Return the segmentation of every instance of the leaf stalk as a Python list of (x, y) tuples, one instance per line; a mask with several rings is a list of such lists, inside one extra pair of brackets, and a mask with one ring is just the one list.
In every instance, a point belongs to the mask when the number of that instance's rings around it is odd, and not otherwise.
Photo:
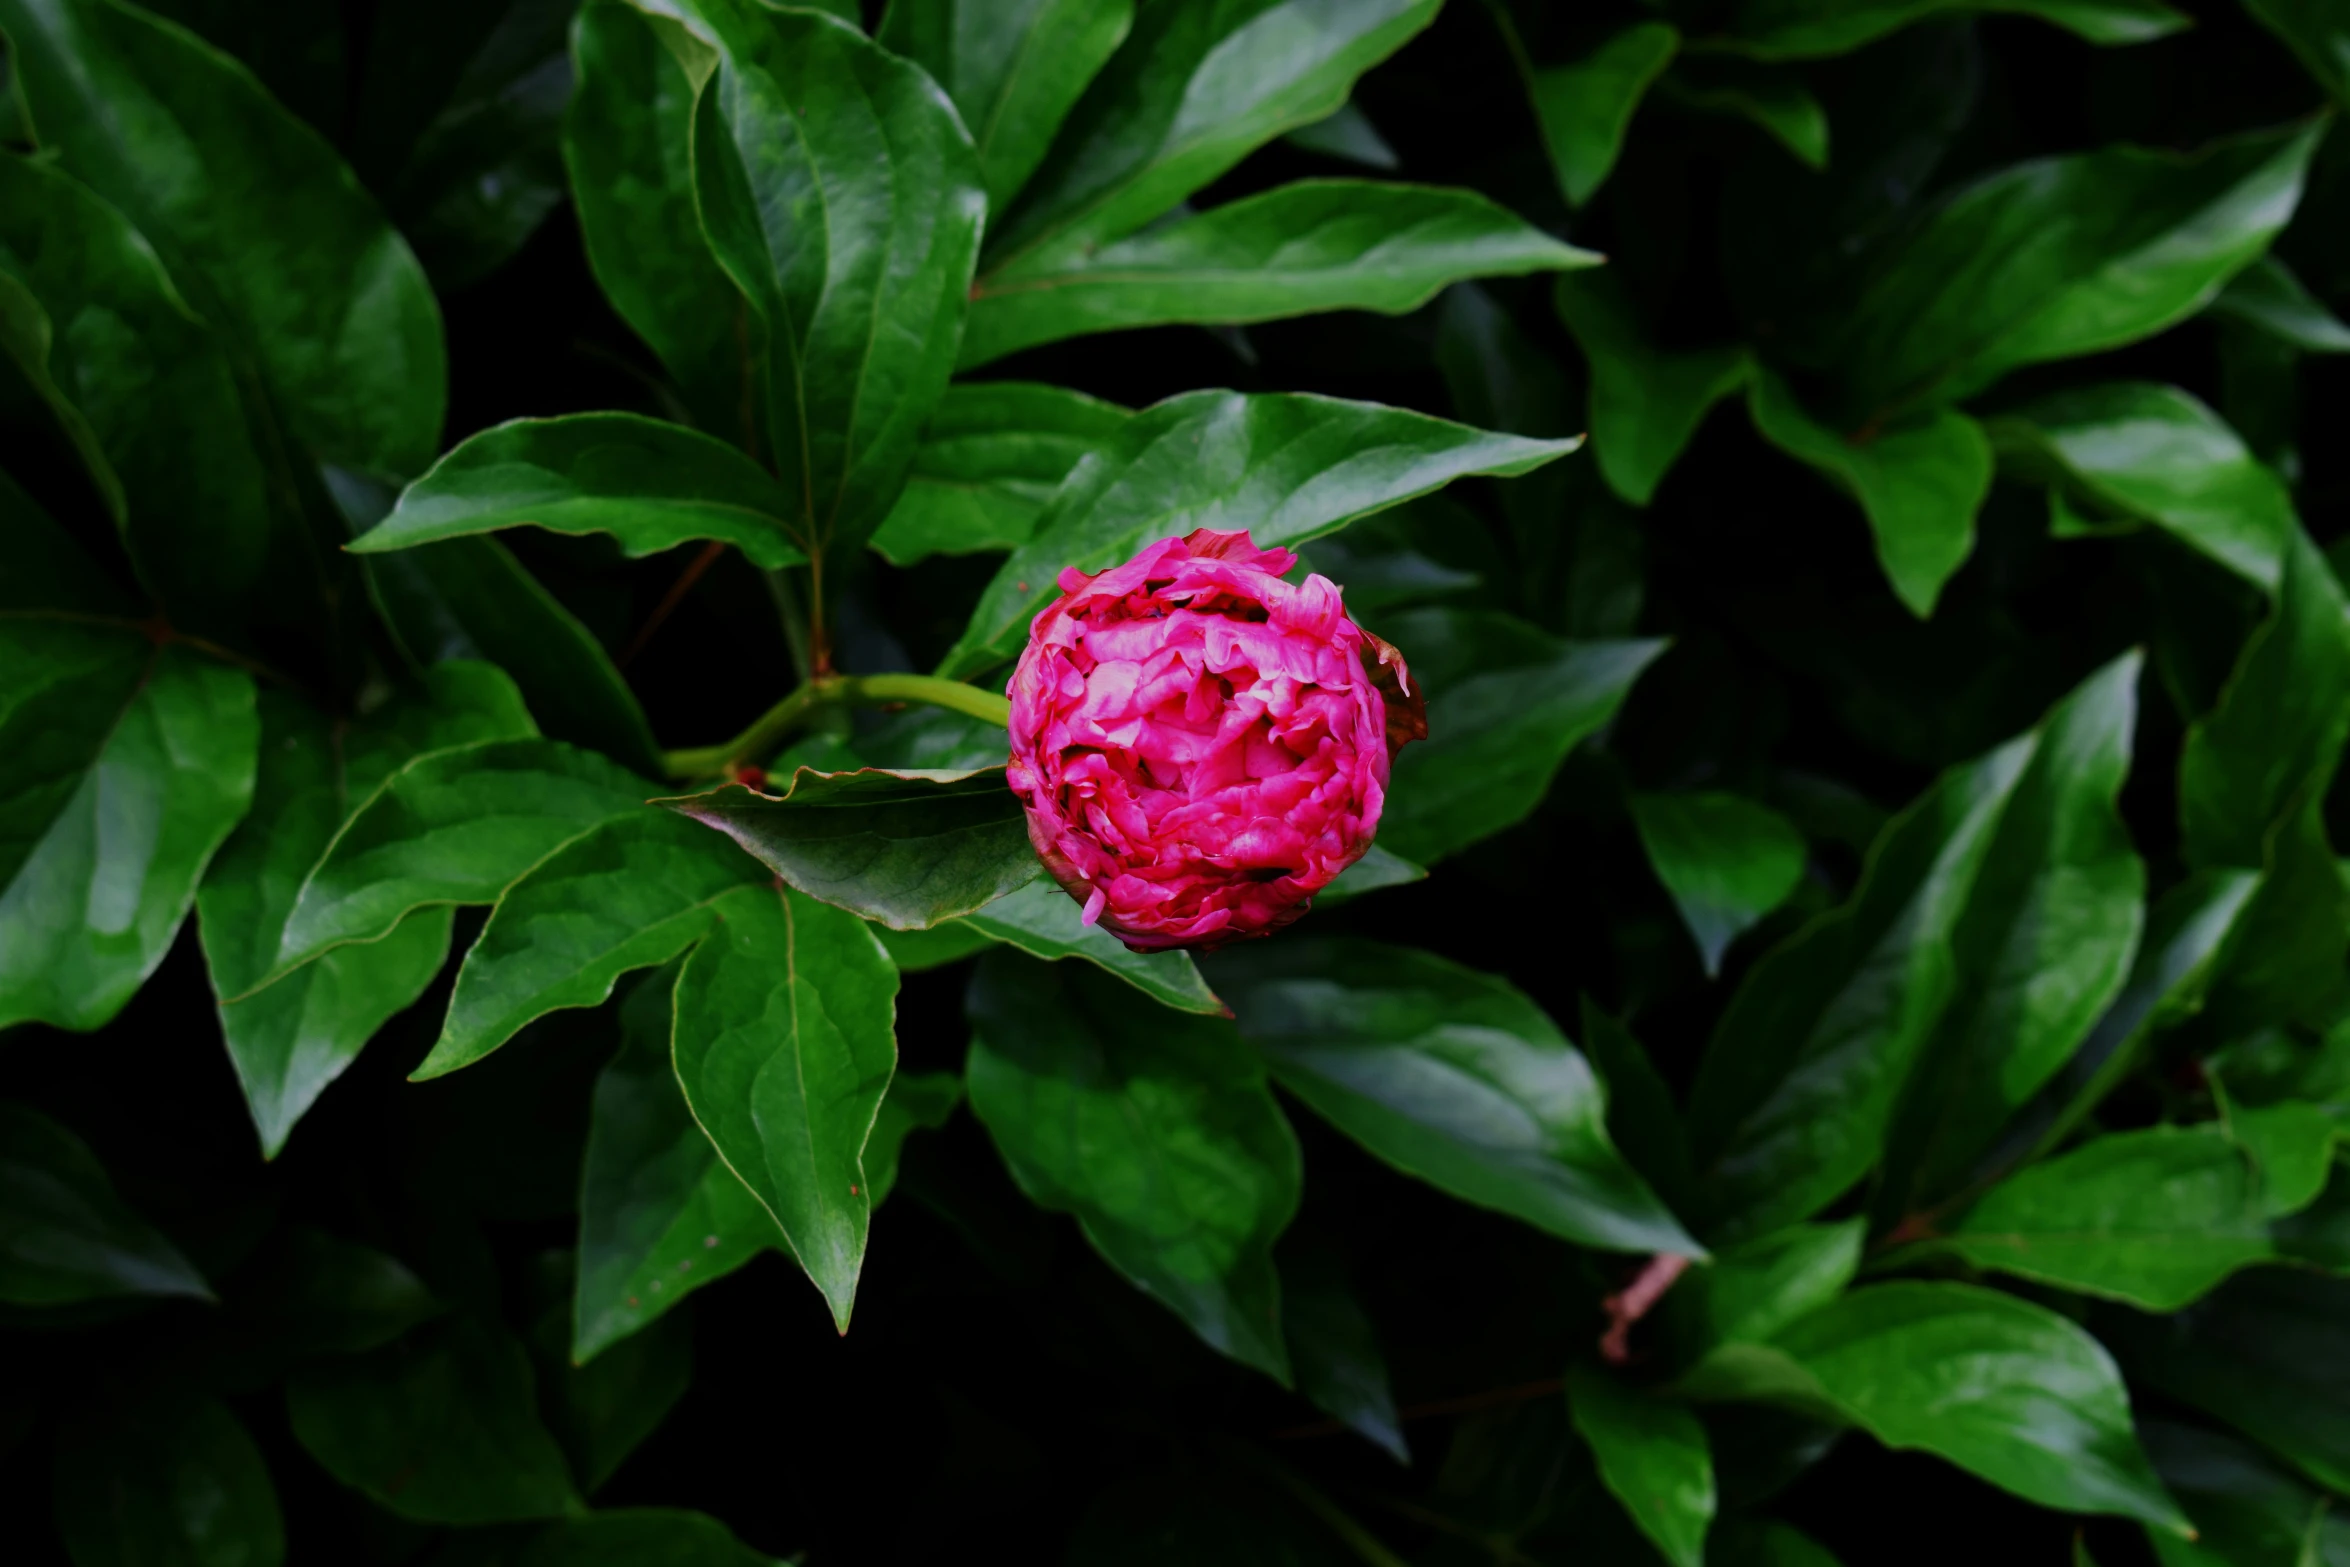
[(959, 712), (994, 724), (1009, 725), (1009, 698), (959, 681), (908, 673), (853, 676), (826, 674), (804, 682), (731, 740), (720, 745), (671, 751), (665, 755), (667, 777), (678, 781), (727, 776), (741, 768), (756, 766), (828, 706), (879, 706), (915, 702)]

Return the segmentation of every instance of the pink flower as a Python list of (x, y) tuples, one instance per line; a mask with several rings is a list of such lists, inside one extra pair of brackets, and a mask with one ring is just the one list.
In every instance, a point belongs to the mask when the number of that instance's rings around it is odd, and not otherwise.
[(1381, 815), (1392, 747), (1427, 733), (1402, 657), (1346, 617), (1337, 585), (1316, 574), (1295, 586), (1281, 579), (1297, 560), (1287, 549), (1258, 550), (1245, 532), (1200, 531), (1152, 544), (1127, 563), (1090, 577), (1072, 568), (1058, 579), (1064, 595), (1037, 616), (1010, 685), (1011, 787), (1024, 801), (1030, 839), (1054, 880), (1132, 950), (1215, 946), (1272, 932), (1306, 912), (1310, 898), (1368, 849)]

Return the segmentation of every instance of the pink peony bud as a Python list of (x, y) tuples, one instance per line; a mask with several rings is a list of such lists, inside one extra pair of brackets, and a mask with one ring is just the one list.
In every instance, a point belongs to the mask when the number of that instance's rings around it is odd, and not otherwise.
[(1297, 587), (1280, 579), (1296, 562), (1287, 549), (1258, 550), (1245, 532), (1203, 530), (1150, 545), (1129, 562), (1091, 577), (1071, 568), (1058, 579), (1064, 595), (1038, 615), (1010, 685), (1011, 787), (1024, 801), (1030, 840), (1056, 882), (1131, 949), (1208, 948), (1274, 931), (1305, 912), (1312, 897), (1369, 848), (1381, 815), (1392, 747), (1426, 735), (1424, 715), (1400, 654), (1347, 619), (1337, 586), (1316, 574)]

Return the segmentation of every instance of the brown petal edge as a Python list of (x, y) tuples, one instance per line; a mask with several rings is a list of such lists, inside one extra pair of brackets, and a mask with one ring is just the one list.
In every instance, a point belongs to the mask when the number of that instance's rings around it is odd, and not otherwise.
[(1366, 667), (1385, 704), (1385, 732), (1390, 754), (1407, 743), (1428, 738), (1424, 692), (1412, 682), (1406, 660), (1397, 648), (1367, 630), (1361, 631), (1366, 643), (1362, 656)]

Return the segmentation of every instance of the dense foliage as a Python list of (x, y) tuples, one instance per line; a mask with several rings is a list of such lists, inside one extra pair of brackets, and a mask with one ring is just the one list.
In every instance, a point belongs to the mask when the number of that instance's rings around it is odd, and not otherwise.
[[(2350, 5), (2332, 0), (1455, 0), (835, 0), (0, 0), (0, 1477), (11, 1559), (117, 1564), (930, 1562), (1811, 1564), (2024, 1558), (2267, 1567), (2349, 1562), (2350, 1180), (2333, 1174), (2350, 1092), (2348, 559), (2326, 548), (2344, 492), (2350, 169), (2327, 104), (2350, 95)], [(1295, 549), (1421, 682), (1429, 737), (1397, 753), (1376, 846), (1286, 931), (1210, 953), (1127, 951), (1040, 872), (1005, 772), (1004, 675), (1058, 581), (1202, 527)]]

